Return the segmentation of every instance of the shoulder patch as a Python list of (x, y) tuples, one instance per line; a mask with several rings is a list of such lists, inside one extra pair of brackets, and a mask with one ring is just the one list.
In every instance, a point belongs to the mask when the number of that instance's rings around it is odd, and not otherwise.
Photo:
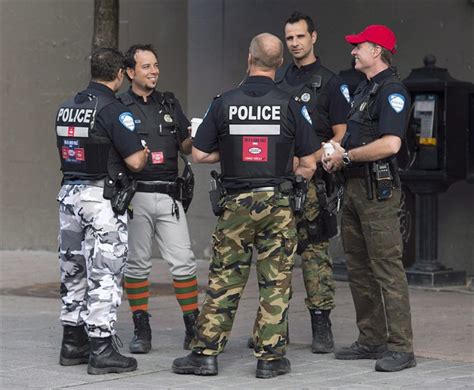
[(308, 123), (312, 125), (312, 121), (306, 106), (304, 105), (301, 109), (301, 113), (304, 118), (305, 118)]
[(129, 130), (132, 131), (136, 130), (135, 129), (135, 123), (132, 114), (129, 112), (124, 112), (120, 114), (119, 119), (120, 123)]
[(349, 104), (350, 102), (350, 96), (349, 89), (347, 84), (343, 84), (340, 86), (340, 90), (342, 94), (347, 101)]
[(405, 98), (403, 95), (396, 93), (388, 95), (388, 101), (393, 110), (397, 113), (399, 113), (403, 111), (405, 104)]

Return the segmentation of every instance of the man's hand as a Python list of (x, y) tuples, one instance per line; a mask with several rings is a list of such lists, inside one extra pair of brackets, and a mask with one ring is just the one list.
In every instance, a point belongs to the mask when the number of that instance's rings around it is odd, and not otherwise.
[[(340, 144), (331, 140), (330, 142), (334, 148), (334, 152), (328, 156), (323, 155), (321, 160), (324, 169), (328, 172), (334, 172), (343, 168), (344, 165), (342, 160), (342, 156), (345, 151), (345, 149), (340, 146)], [(324, 147), (324, 142), (323, 145)]]

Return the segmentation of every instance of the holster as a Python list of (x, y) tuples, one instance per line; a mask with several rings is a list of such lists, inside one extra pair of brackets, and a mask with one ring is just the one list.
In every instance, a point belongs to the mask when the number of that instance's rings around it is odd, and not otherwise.
[(176, 182), (179, 188), (179, 193), (177, 197), (179, 201), (181, 201), (184, 210), (186, 213), (193, 199), (194, 187), (195, 183), (194, 174), (191, 168), (191, 165), (187, 159), (184, 155), (180, 153), (180, 156), (184, 162), (185, 166), (183, 171), (183, 175), (177, 178)]
[(298, 223), (298, 229), (304, 228), (306, 231), (308, 236), (307, 240), (301, 239), (298, 240), (297, 254), (301, 254), (307, 247), (311, 243), (317, 244), (328, 240), (337, 234), (337, 209), (336, 205), (338, 197), (342, 195), (335, 191), (336, 187), (330, 177), (331, 183), (331, 197), (328, 197), (327, 185), (328, 177), (323, 178), (321, 174), (314, 178), (313, 179), (315, 184), (317, 196), (319, 204), (319, 215), (312, 221), (303, 218)]
[[(288, 193), (290, 196), (290, 201), (293, 211), (296, 215), (300, 215), (304, 210), (304, 205), (306, 200), (306, 196), (308, 188), (308, 184), (307, 180), (302, 177), (301, 175), (297, 175), (294, 180), (293, 185), (292, 192), (290, 186), (288, 189)], [(280, 184), (280, 192), (286, 193), (281, 187), (288, 182), (283, 182), (285, 183)]]
[(125, 174), (121, 172), (117, 175), (117, 180), (113, 180), (110, 176), (106, 177), (104, 184), (104, 190), (103, 195), (105, 199), (109, 199), (111, 201), (111, 205), (114, 212), (120, 215), (125, 214), (136, 191), (136, 181)]
[(222, 183), (221, 176), (214, 169), (211, 173), (211, 184), (209, 192), (209, 196), (212, 210), (215, 216), (219, 216), (223, 214), (225, 209), (224, 202), (226, 196), (226, 192), (225, 188)]

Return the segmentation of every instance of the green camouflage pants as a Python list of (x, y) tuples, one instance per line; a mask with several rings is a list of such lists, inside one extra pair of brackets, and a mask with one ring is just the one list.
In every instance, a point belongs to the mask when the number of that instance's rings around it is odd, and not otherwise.
[[(303, 226), (298, 227), (298, 240), (303, 240), (309, 243), (301, 255), (303, 276), (305, 286), (307, 294), (305, 301), (306, 306), (310, 309), (330, 310), (335, 307), (334, 294), (335, 296), (335, 283), (333, 277), (333, 269), (332, 260), (329, 254), (329, 242), (325, 241), (317, 243), (311, 242), (307, 229)], [(308, 221), (313, 221), (319, 216), (319, 204), (316, 191), (316, 187), (312, 179), (309, 186), (303, 214), (300, 218), (304, 218)]]
[(361, 344), (369, 345), (387, 343), (390, 351), (413, 352), (411, 317), (407, 281), (402, 262), (402, 243), (399, 218), (400, 204), (400, 190), (394, 189), (392, 198), (382, 201), (368, 199), (364, 179), (353, 178), (347, 181), (342, 212), (342, 235), (344, 248), (346, 255), (350, 287), (356, 311), (357, 323), (360, 332), (358, 340)]
[(287, 342), (287, 313), (291, 288), (291, 278), (296, 248), (296, 228), (288, 197), (279, 193), (269, 192), (256, 192), (228, 196), (224, 214), (219, 217), (213, 236), (213, 252), (209, 272), (209, 284), (204, 303), (197, 324), (197, 337), (193, 346), (193, 351), (207, 355), (216, 355), (223, 350), (230, 334), (238, 304), (249, 276), (253, 247), (257, 253), (256, 265), (259, 288), (259, 306), (254, 328), (256, 344), (255, 355), (258, 359), (271, 360), (284, 356)]

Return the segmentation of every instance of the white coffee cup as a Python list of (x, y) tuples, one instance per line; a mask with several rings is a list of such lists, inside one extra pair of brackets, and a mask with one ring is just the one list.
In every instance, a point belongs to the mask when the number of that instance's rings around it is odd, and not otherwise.
[(331, 155), (335, 150), (332, 144), (328, 142), (323, 145), (324, 155), (325, 156), (327, 157)]
[(191, 121), (191, 126), (192, 128), (191, 133), (191, 137), (194, 138), (196, 134), (198, 128), (201, 123), (202, 123), (203, 119), (199, 118), (192, 118)]

